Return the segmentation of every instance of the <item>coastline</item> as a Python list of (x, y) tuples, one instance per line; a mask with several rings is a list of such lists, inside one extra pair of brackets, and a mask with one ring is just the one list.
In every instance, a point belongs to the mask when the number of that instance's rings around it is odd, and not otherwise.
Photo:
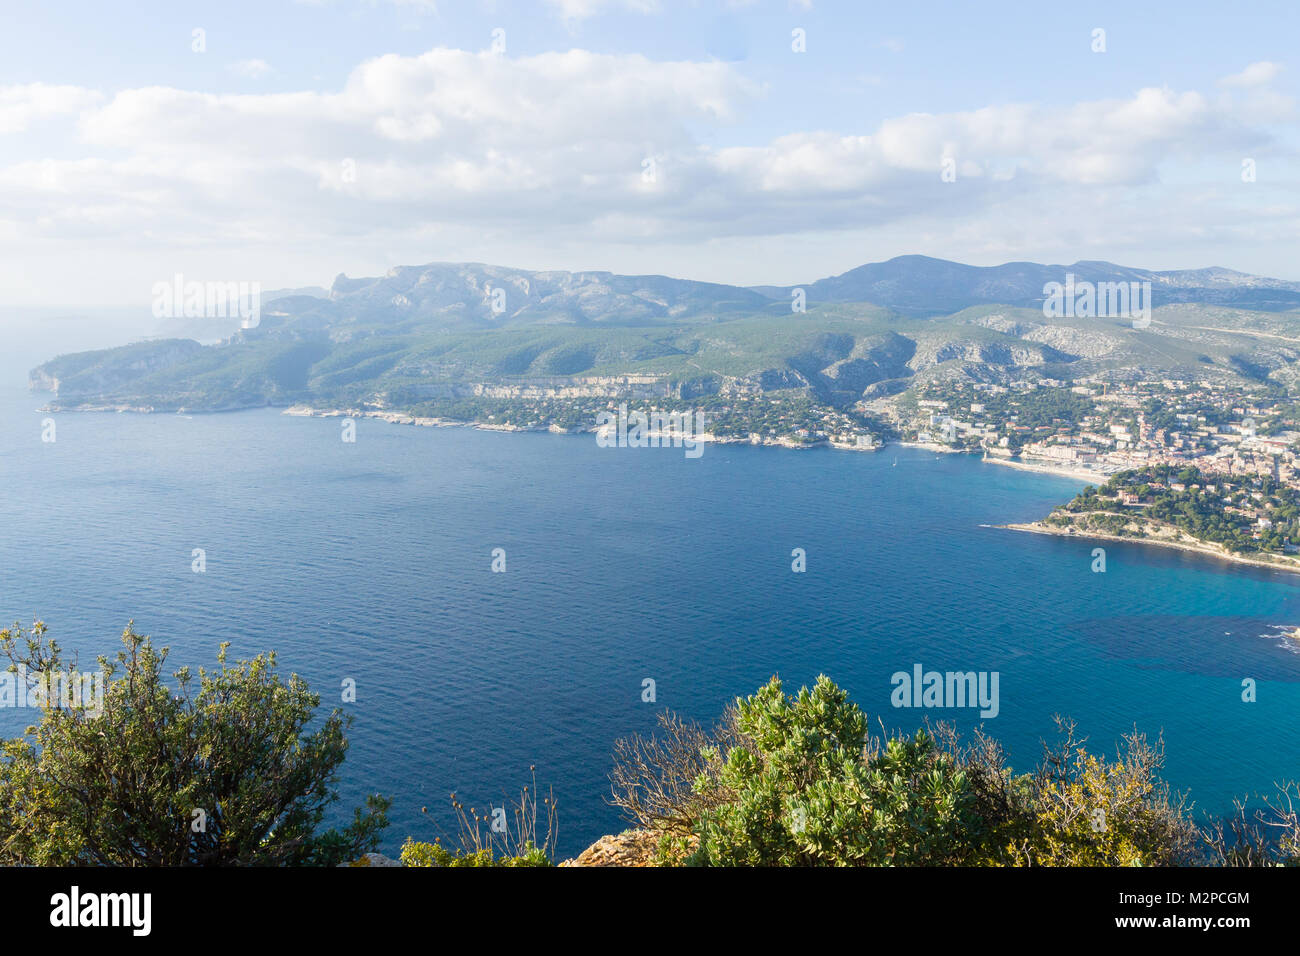
[(1100, 472), (1084, 468), (1072, 468), (1045, 463), (1027, 462), (1023, 460), (1014, 460), (990, 456), (981, 460), (988, 463), (1010, 468), (1084, 481), (1090, 484), (1102, 485), (1110, 476)]
[(895, 443), (900, 447), (914, 448), (941, 454), (955, 454), (959, 455), (972, 453), (963, 448), (955, 448), (952, 446), (936, 442), (904, 441), (901, 440)]
[[(477, 422), (414, 416), (405, 413), (370, 410), (320, 408), (298, 404), (284, 409), (280, 414), (298, 417), (344, 417), (376, 419), (394, 424), (428, 427), (460, 427), (502, 432), (547, 432), (557, 434), (595, 434), (598, 427), (566, 428), (552, 424), (547, 426), (526, 426)], [(870, 452), (878, 451), (884, 445), (860, 446), (824, 439), (808, 442), (798, 442), (783, 438), (763, 438), (756, 442), (748, 438), (721, 436), (705, 433), (691, 440), (704, 444), (765, 446), (801, 450), (817, 448), (832, 448), (845, 451)], [(663, 438), (658, 432), (649, 432), (646, 437)]]
[[(1050, 463), (1007, 458), (985, 455), (978, 459), (983, 463), (993, 464), (1018, 470), (1073, 479), (1099, 485), (1103, 483), (1111, 476), (1095, 470), (1080, 467), (1072, 468)], [(963, 454), (974, 457), (977, 452), (933, 442), (916, 442), (900, 441), (895, 443), (900, 447), (916, 448), (941, 454)]]
[(1280, 556), (1274, 559), (1251, 557), (1228, 551), (1220, 546), (1188, 539), (1186, 535), (1177, 540), (1135, 537), (1051, 526), (1037, 522), (1011, 523), (993, 526), (1002, 529), (1060, 537), (1144, 545), (1187, 552), (1218, 559), (1226, 562), (1266, 568), (1300, 574), (1300, 560), (1292, 560)]
[[(151, 406), (82, 404), (73, 406), (58, 406), (48, 402), (37, 410), (44, 413), (75, 412), (148, 414), (216, 414), (272, 408), (281, 408), (280, 414), (298, 417), (340, 417), (367, 418), (398, 424), (425, 427), (460, 427), (499, 432), (547, 432), (557, 434), (594, 434), (597, 427), (570, 428), (554, 425), (522, 426), (414, 416), (401, 412), (374, 410), (323, 408), (301, 404), (285, 406), (265, 405), (232, 406), (218, 409), (161, 409)], [(879, 452), (892, 445), (932, 452), (936, 454), (976, 456), (975, 451), (935, 442), (903, 441), (884, 441), (870, 446), (845, 443), (826, 438), (805, 442), (763, 436), (758, 442), (746, 437), (720, 436), (705, 433), (694, 439), (699, 442), (722, 445), (749, 445), (757, 447), (778, 447), (796, 450), (822, 448), (858, 452)], [(1080, 467), (1072, 468), (1050, 463), (986, 455), (980, 457), (980, 462), (1023, 471), (1054, 476), (1097, 485), (1103, 484), (1112, 476), (1107, 473)]]
[[(992, 525), (997, 528), (1052, 536), (1148, 545), (1192, 553), (1226, 562), (1300, 574), (1300, 559), (1252, 557), (1236, 554), (1213, 544), (1198, 542), (1174, 528), (1180, 538), (1141, 538), (1045, 525), (1040, 521)], [(368, 418), (389, 423), (430, 427), (457, 427), (500, 432), (547, 432), (557, 434), (594, 434), (597, 428), (567, 428), (555, 425), (519, 426), (413, 416), (406, 413), (377, 410), (325, 408), (297, 404), (281, 408), (280, 414), (296, 417)], [(975, 452), (938, 443), (900, 441), (861, 446), (821, 439), (814, 442), (797, 442), (782, 438), (764, 438), (756, 442), (746, 438), (703, 434), (695, 440), (701, 443), (780, 447), (796, 450), (823, 448), (859, 452), (884, 450), (889, 444), (942, 454), (975, 456)], [(983, 455), (980, 461), (1018, 470), (1054, 476), (1088, 484), (1103, 484), (1111, 476), (1093, 470)], [(189, 409), (166, 412), (150, 407), (81, 405), (57, 410), (149, 414), (182, 414)], [(211, 413), (253, 410), (275, 406), (261, 405), (212, 410)]]
[[(398, 424), (425, 427), (460, 427), (499, 432), (547, 432), (557, 434), (594, 434), (596, 427), (566, 428), (552, 424), (547, 426), (527, 426), (488, 423), (418, 416), (393, 411), (326, 408), (297, 404), (287, 406), (261, 405), (233, 406), (216, 409), (193, 409), (181, 407), (174, 410), (124, 404), (81, 404), (73, 406), (58, 406), (49, 402), (37, 410), (46, 413), (71, 412), (149, 414), (218, 414), (280, 407), (280, 414), (298, 417), (340, 417), (367, 418)], [(702, 443), (725, 445), (745, 445), (803, 450), (822, 448), (856, 452), (879, 452), (892, 445), (932, 452), (936, 454), (976, 456), (976, 452), (940, 443), (912, 441), (885, 441), (869, 446), (839, 442), (829, 439), (801, 442), (783, 438), (764, 437), (757, 441), (742, 437), (702, 434), (696, 440)], [(1111, 475), (1084, 468), (1069, 468), (1058, 465), (984, 455), (979, 461), (1018, 470), (1060, 477), (1097, 485), (1103, 484)]]

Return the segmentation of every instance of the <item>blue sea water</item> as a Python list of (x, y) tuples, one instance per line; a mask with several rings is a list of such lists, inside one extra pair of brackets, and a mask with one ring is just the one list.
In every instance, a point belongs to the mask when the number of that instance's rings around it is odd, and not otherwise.
[[(558, 800), (560, 853), (570, 855), (622, 823), (606, 802), (610, 748), (617, 737), (650, 730), (664, 707), (704, 721), (778, 673), (791, 690), (827, 673), (888, 728), (915, 728), (926, 716), (975, 724), (973, 711), (894, 709), (890, 675), (913, 668), (1000, 672), (1000, 713), (984, 727), (1005, 742), (1016, 767), (1033, 764), (1057, 714), (1072, 716), (1096, 749), (1107, 751), (1132, 727), (1166, 737), (1168, 779), (1207, 812), (1225, 811), (1232, 795), (1270, 791), (1273, 781), (1300, 776), (1300, 657), (1270, 629), (1300, 623), (1300, 577), (1137, 545), (1107, 545), (1107, 573), (1092, 573), (1092, 543), (1018, 533), (989, 526), (1038, 517), (1078, 489), (1080, 483), (907, 448), (872, 454), (713, 446), (691, 461), (678, 449), (601, 449), (588, 437), (405, 427), (361, 419), (354, 445), (341, 441), (339, 419), (295, 419), (270, 410), (214, 415), (55, 414), (56, 442), (42, 442), (41, 396), (0, 390), (0, 615), (6, 620), (44, 619), (57, 639), (86, 658), (114, 651), (127, 620), (172, 648), (173, 664), (211, 665), (223, 640), (237, 658), (268, 650), (354, 719), (337, 818), (375, 791), (395, 798), (386, 849), (450, 832), (449, 792), (479, 809), (517, 794), (533, 767)], [(0, 732), (18, 733), (32, 714), (0, 710)], [(356, 680), (357, 703), (340, 703), (341, 681)], [(1258, 702), (1241, 701), (1244, 678), (1258, 681)], [(807, 573), (790, 570), (794, 548), (807, 551)], [(506, 550), (506, 573), (491, 571), (495, 548)], [(195, 547), (206, 552), (206, 572), (190, 568)], [(656, 702), (641, 699), (646, 678), (655, 681)]]

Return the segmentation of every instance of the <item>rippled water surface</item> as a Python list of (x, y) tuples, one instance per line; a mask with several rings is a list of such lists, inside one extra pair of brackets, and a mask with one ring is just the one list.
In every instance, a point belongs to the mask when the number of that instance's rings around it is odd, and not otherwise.
[[(664, 706), (703, 720), (777, 673), (793, 688), (826, 672), (887, 727), (914, 727), (928, 712), (890, 707), (891, 673), (912, 668), (1000, 672), (1000, 712), (986, 727), (1006, 742), (1016, 765), (1033, 763), (1057, 713), (1071, 715), (1100, 750), (1133, 726), (1166, 735), (1169, 779), (1207, 810), (1226, 810), (1229, 798), (1300, 774), (1300, 657), (1275, 628), (1300, 623), (1300, 577), (1136, 545), (1107, 545), (1107, 573), (1092, 574), (1091, 544), (988, 527), (1040, 516), (1080, 487), (1072, 481), (901, 448), (874, 454), (714, 446), (692, 461), (678, 449), (599, 449), (591, 437), (414, 428), (360, 420), (355, 445), (341, 442), (339, 420), (290, 418), (269, 410), (210, 416), (55, 414), (56, 442), (41, 442), (41, 398), (12, 389), (0, 395), (0, 614), (9, 620), (43, 618), (63, 645), (91, 655), (113, 650), (127, 620), (172, 648), (174, 663), (212, 664), (219, 642), (231, 641), (236, 657), (273, 649), (333, 705), (345, 677), (358, 682), (351, 747), (341, 782), (341, 811), (375, 790), (395, 796), (389, 851), (408, 834), (428, 838), (448, 829), (447, 793), (480, 807), (518, 790), (532, 764), (559, 799), (561, 852), (570, 854), (621, 823), (604, 801), (612, 741), (648, 728)], [(32, 715), (0, 710), (0, 731), (17, 733)], [(1258, 681), (1258, 702), (1241, 702), (1242, 679)], [(791, 573), (793, 548), (807, 550), (807, 573)], [(506, 549), (507, 572), (491, 572), (494, 548)], [(206, 551), (206, 574), (190, 570), (194, 548)], [(970, 726), (973, 712), (928, 711)], [(656, 704), (641, 701), (646, 678), (655, 680)]]

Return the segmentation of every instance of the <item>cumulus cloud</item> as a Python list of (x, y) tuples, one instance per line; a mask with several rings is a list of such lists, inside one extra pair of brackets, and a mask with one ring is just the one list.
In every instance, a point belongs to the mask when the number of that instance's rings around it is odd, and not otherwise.
[(36, 120), (80, 113), (96, 105), (103, 98), (98, 92), (75, 86), (35, 83), (24, 85), (0, 86), (0, 134), (23, 132)]
[(1219, 81), (1221, 85), (1229, 87), (1256, 87), (1266, 85), (1276, 78), (1282, 71), (1281, 65), (1268, 61), (1261, 61), (1249, 65), (1240, 73), (1225, 77)]
[(1182, 151), (1203, 151), (1207, 136), (1231, 135), (1235, 124), (1230, 114), (1219, 113), (1197, 92), (1177, 93), (1165, 88), (1147, 88), (1128, 99), (1089, 102), (1062, 109), (1016, 104), (948, 114), (914, 114), (886, 120), (870, 135), (847, 136), (818, 133), (794, 133), (763, 146), (724, 150), (715, 162), (732, 174), (744, 178), (759, 192), (874, 190), (891, 187), (918, 176), (937, 177), (944, 158), (951, 158), (964, 178), (1023, 178), (1029, 181), (1078, 185), (1137, 184), (1153, 179), (1161, 162)]
[[(0, 130), (21, 130), (40, 119), (65, 119), (71, 144), (56, 157), (32, 156), (0, 169), (4, 232), (46, 237), (159, 236), (185, 241), (331, 239), (473, 231), (496, 235), (582, 238), (587, 242), (691, 241), (902, 224), (915, 219), (1002, 223), (1040, 218), (1048, 204), (1094, 203), (1100, 191), (1121, 199), (1142, 193), (1146, 216), (1166, 228), (1171, 217), (1159, 214), (1161, 171), (1171, 161), (1203, 162), (1209, 149), (1222, 150), (1234, 171), (1245, 149), (1268, 142), (1267, 126), (1287, 104), (1258, 97), (1273, 73), (1248, 67), (1251, 83), (1230, 84), (1214, 96), (1153, 86), (1123, 97), (1056, 106), (1015, 102), (960, 112), (907, 114), (856, 131), (798, 130), (755, 144), (718, 146), (730, 124), (762, 108), (765, 90), (732, 62), (676, 62), (574, 50), (518, 58), (439, 48), (418, 56), (385, 55), (359, 64), (339, 90), (223, 95), (161, 86), (121, 90), (110, 98), (72, 87), (0, 87)], [(1207, 227), (1232, 215), (1206, 201)], [(941, 181), (944, 160), (951, 160), (957, 183)], [(1184, 196), (1169, 211), (1193, 206)]]

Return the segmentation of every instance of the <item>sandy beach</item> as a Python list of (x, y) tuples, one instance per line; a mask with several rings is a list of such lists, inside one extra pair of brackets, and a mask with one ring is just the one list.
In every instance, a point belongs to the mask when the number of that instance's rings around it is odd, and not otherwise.
[(1104, 484), (1110, 476), (1104, 473), (1081, 467), (1071, 468), (1067, 466), (1007, 459), (990, 456), (982, 459), (985, 462), (1019, 470), (1035, 472), (1074, 479), (1096, 485)]
[(1185, 536), (1180, 540), (1132, 537), (1046, 525), (1040, 522), (1000, 524), (996, 527), (1012, 530), (1053, 536), (1145, 545), (1194, 553), (1231, 563), (1249, 565), (1300, 574), (1300, 559), (1294, 559), (1283, 556), (1267, 557), (1252, 557), (1236, 554), (1213, 544), (1198, 542)]

